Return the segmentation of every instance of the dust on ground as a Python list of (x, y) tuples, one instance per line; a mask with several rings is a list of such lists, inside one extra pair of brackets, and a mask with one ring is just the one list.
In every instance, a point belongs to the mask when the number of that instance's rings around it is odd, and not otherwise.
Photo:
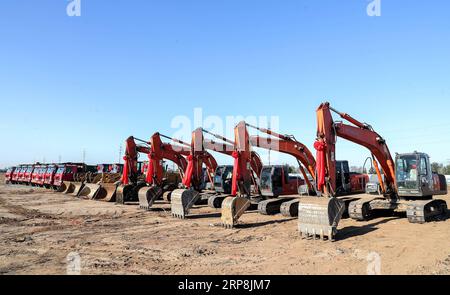
[[(193, 209), (188, 220), (173, 219), (170, 214), (170, 205), (159, 202), (151, 212), (142, 211), (136, 206), (127, 206), (79, 199), (40, 188), (4, 185), (0, 175), (0, 274), (66, 274), (70, 253), (79, 254), (82, 274), (365, 274), (379, 271), (383, 274), (450, 274), (450, 219), (421, 225), (408, 223), (407, 219), (399, 215), (379, 217), (368, 222), (358, 222), (348, 219), (342, 220), (339, 225), (339, 232), (336, 243), (301, 239), (297, 231), (297, 221), (280, 216), (264, 216), (257, 213), (246, 213), (241, 219), (241, 225), (236, 229), (230, 230), (219, 227), (220, 212), (205, 206)], [(445, 199), (450, 203), (448, 194)]]

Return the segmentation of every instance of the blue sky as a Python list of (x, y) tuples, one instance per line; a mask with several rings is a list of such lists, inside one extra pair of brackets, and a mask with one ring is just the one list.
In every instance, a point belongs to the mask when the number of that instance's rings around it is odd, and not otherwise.
[[(0, 143), (0, 167), (39, 160), (57, 161), (59, 156), (65, 161), (81, 161), (84, 148), (88, 163), (117, 162), (120, 146), (128, 135), (147, 138), (156, 131), (169, 134), (177, 132), (170, 124), (175, 116), (193, 117), (194, 108), (202, 107), (204, 116), (279, 116), (281, 132), (292, 134), (312, 148), (315, 134), (315, 110), (321, 101), (328, 100), (336, 108), (372, 125), (387, 141), (392, 152), (427, 151), (434, 161), (450, 162), (450, 32), (450, 1), (381, 0), (381, 17), (370, 17), (365, 13), (369, 0), (297, 0), (293, 1), (219, 0), (150, 1), (146, 0), (82, 0), (81, 17), (68, 17), (66, 13), (67, 0), (5, 0), (0, 2)], [(337, 158), (350, 160), (352, 164), (361, 165), (368, 153), (362, 148), (340, 139)], [(229, 159), (218, 156), (219, 162), (229, 163)], [(280, 157), (279, 161), (293, 162), (289, 157)]]

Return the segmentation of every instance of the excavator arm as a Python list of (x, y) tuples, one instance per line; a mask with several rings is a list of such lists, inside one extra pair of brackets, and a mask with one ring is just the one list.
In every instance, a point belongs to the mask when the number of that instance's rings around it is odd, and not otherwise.
[(161, 185), (163, 177), (163, 168), (161, 164), (162, 160), (166, 159), (171, 161), (175, 163), (179, 168), (182, 177), (187, 168), (187, 162), (185, 158), (190, 155), (190, 151), (187, 147), (183, 146), (174, 146), (168, 143), (163, 143), (161, 139), (160, 133), (156, 133), (151, 136), (150, 142), (150, 152), (148, 153), (149, 157), (149, 164), (150, 166), (147, 172), (147, 183), (152, 184)]
[[(381, 185), (383, 194), (389, 199), (396, 198), (397, 194), (394, 164), (385, 140), (368, 125), (357, 120), (346, 113), (342, 113), (330, 107), (330, 103), (326, 102), (321, 104), (316, 112), (317, 118), (317, 138), (314, 146), (317, 151), (316, 158), (316, 182), (317, 190), (325, 198), (303, 198), (299, 204), (299, 230), (302, 235), (315, 237), (319, 235), (322, 239), (326, 236), (332, 241), (337, 231), (337, 226), (348, 204), (359, 206), (358, 197), (352, 197), (346, 196), (337, 198), (338, 194), (337, 183), (336, 138), (340, 137), (365, 147), (372, 153), (373, 163)], [(350, 123), (334, 122), (332, 112), (336, 113), (344, 120)], [(383, 169), (384, 181), (379, 168), (379, 163)], [(344, 194), (353, 193), (351, 191)]]
[[(374, 131), (370, 125), (362, 123), (345, 113), (342, 113), (330, 107), (329, 103), (322, 103), (317, 110), (317, 138), (315, 146), (318, 151), (317, 156), (324, 160), (322, 165), (318, 168), (318, 175), (322, 175), (318, 180), (318, 189), (329, 196), (333, 196), (336, 189), (336, 160), (335, 151), (336, 137), (340, 137), (365, 147), (372, 153), (375, 170), (377, 171), (383, 194), (391, 197), (395, 195), (397, 191), (394, 163), (387, 145), (385, 141), (379, 134)], [(343, 119), (349, 122), (353, 125), (333, 121), (332, 112), (336, 113)], [(379, 164), (381, 165), (384, 177), (384, 182), (379, 168)], [(324, 186), (326, 182), (329, 186)]]

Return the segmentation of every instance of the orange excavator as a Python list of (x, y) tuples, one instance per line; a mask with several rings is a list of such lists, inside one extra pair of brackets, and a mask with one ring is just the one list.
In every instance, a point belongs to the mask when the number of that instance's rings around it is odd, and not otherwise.
[[(174, 217), (181, 218), (185, 218), (193, 204), (200, 198), (208, 200), (209, 207), (220, 208), (222, 202), (231, 191), (231, 185), (228, 190), (226, 173), (228, 166), (218, 166), (208, 151), (209, 150), (224, 154), (232, 157), (234, 153), (234, 142), (226, 138), (203, 129), (204, 128), (198, 128), (192, 132), (191, 153), (192, 159), (196, 159), (207, 164), (207, 168), (209, 180), (212, 185), (211, 189), (201, 191), (189, 188), (188, 180), (190, 175), (186, 174), (183, 183), (188, 189), (178, 189), (172, 193), (172, 213)], [(262, 165), (259, 157), (256, 153), (252, 153), (251, 157), (252, 159), (250, 163), (252, 169), (259, 171)], [(204, 138), (204, 133), (209, 134), (221, 140), (223, 143), (218, 143), (212, 140)], [(208, 164), (213, 169), (208, 169)], [(195, 165), (195, 160), (192, 164)]]
[[(158, 198), (162, 193), (163, 188), (166, 181), (164, 178), (164, 169), (162, 165), (162, 159), (168, 159), (175, 163), (178, 167), (181, 175), (185, 172), (187, 165), (186, 157), (188, 156), (190, 151), (186, 147), (180, 146), (175, 146), (168, 143), (163, 143), (161, 139), (164, 136), (158, 133), (154, 133), (149, 142), (131, 136), (126, 141), (126, 146), (124, 160), (124, 166), (122, 175), (121, 184), (117, 190), (116, 202), (122, 204), (129, 202), (140, 201), (140, 206), (144, 208), (149, 208), (156, 198)], [(138, 159), (139, 153), (148, 155), (149, 161), (144, 180), (139, 179), (140, 172)], [(137, 140), (141, 144), (136, 144)]]
[[(395, 162), (391, 155), (385, 139), (376, 132), (369, 124), (360, 122), (348, 114), (339, 112), (331, 107), (329, 103), (322, 103), (317, 110), (317, 138), (314, 146), (317, 151), (316, 160), (316, 184), (318, 193), (322, 197), (311, 197), (301, 198), (298, 209), (300, 234), (305, 237), (309, 237), (334, 240), (337, 231), (337, 227), (343, 213), (347, 209), (350, 217), (357, 220), (365, 220), (369, 219), (374, 210), (388, 210), (405, 212), (409, 221), (413, 223), (422, 223), (446, 214), (447, 206), (445, 200), (433, 199), (433, 195), (447, 195), (447, 188), (444, 175), (433, 174), (428, 154), (416, 152), (405, 154), (396, 154)], [(336, 172), (336, 142), (337, 136), (365, 147), (371, 152), (374, 167), (378, 177), (378, 190), (372, 190), (371, 194), (361, 194), (342, 197), (343, 193), (342, 188), (358, 185), (357, 180), (353, 182), (349, 173), (340, 174)], [(333, 121), (332, 112), (336, 113), (344, 120), (351, 124)], [(345, 186), (338, 186), (341, 182)]]

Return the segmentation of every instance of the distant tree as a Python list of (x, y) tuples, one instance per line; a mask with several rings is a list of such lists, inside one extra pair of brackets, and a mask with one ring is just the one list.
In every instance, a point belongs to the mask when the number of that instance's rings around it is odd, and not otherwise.
[(433, 172), (438, 173), (443, 173), (444, 168), (443, 164), (435, 162), (433, 162), (432, 164), (431, 162), (431, 167)]
[(363, 167), (357, 166), (351, 166), (350, 168), (350, 172), (363, 173), (363, 169), (364, 171)]
[(299, 171), (297, 168), (297, 167), (291, 165), (287, 166), (289, 167), (289, 173), (298, 173)]
[(441, 173), (446, 175), (450, 175), (450, 164), (448, 165), (447, 165), (444, 167), (443, 168)]

